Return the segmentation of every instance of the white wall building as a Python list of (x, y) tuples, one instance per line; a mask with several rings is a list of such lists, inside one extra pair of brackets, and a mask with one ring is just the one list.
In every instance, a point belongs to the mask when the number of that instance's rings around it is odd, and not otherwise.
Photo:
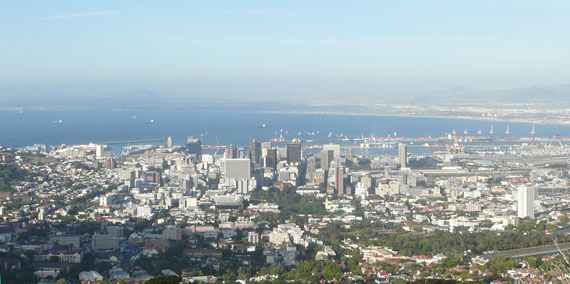
[(532, 187), (523, 186), (518, 189), (517, 210), (519, 218), (524, 218), (528, 217), (534, 219), (534, 188)]

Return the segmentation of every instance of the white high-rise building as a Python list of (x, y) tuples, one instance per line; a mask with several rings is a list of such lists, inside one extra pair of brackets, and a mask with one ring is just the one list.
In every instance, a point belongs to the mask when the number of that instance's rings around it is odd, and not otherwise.
[(250, 159), (224, 159), (224, 176), (228, 181), (232, 179), (248, 179), (251, 177), (250, 164)]
[(167, 140), (167, 148), (173, 148), (173, 141), (170, 135)]
[(111, 152), (108, 146), (106, 145), (101, 144), (97, 144), (96, 147), (96, 159), (103, 159), (111, 156)]
[(407, 145), (402, 143), (401, 142), (398, 146), (398, 159), (402, 169), (407, 168)]
[(523, 186), (518, 189), (518, 197), (517, 201), (518, 213), (518, 217), (523, 218), (530, 217), (528, 218), (534, 219), (534, 187), (529, 187)]
[(341, 148), (339, 144), (334, 144), (330, 143), (332, 144), (327, 144), (323, 145), (322, 151), (332, 150), (334, 154), (333, 153), (334, 157), (336, 157), (340, 156), (341, 152)]

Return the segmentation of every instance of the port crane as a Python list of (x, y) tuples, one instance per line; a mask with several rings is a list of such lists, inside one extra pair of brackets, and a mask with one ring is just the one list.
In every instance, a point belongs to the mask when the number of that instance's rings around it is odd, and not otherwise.
[(216, 150), (214, 155), (217, 156), (218, 154), (218, 152), (221, 147), (221, 145), (217, 136), (216, 137), (216, 144), (217, 142)]

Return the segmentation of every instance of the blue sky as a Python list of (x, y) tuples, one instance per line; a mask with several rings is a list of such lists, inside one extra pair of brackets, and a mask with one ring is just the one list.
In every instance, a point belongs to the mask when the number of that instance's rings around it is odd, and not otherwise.
[(1, 64), (0, 69), (0, 97), (10, 94), (35, 95), (53, 94), (94, 95), (101, 93), (139, 89), (148, 89), (180, 95), (210, 95), (223, 97), (309, 95), (320, 96), (350, 94), (379, 95), (412, 92), (425, 92), (461, 86), (478, 89), (523, 87), (532, 85), (570, 83), (570, 1), (455, 1), (404, 0), (384, 1), (144, 1), (137, 0), (107, 1), (24, 1), (3, 1), (0, 5)]

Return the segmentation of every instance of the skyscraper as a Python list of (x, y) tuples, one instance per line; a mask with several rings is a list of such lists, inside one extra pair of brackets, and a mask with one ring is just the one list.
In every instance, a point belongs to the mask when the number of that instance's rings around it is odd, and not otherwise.
[(353, 158), (352, 148), (348, 147), (346, 148), (345, 149), (345, 156), (346, 160), (350, 160), (350, 162)]
[(200, 140), (192, 137), (188, 137), (186, 146), (188, 154), (193, 155), (197, 161), (198, 160), (201, 158), (202, 144)]
[(262, 142), (261, 145), (261, 156), (264, 157), (267, 155), (267, 150), (272, 148), (272, 143), (270, 142)]
[(250, 164), (251, 163), (249, 159), (225, 159), (224, 164), (224, 174), (226, 179), (248, 179), (251, 177)]
[(333, 161), (334, 157), (334, 151), (332, 150), (324, 150), (324, 148), (321, 152), (321, 169), (325, 170), (325, 171), (329, 170), (330, 164)]
[(335, 182), (334, 180), (336, 192), (338, 195), (342, 195), (345, 193), (344, 190), (344, 171), (343, 167), (337, 167), (333, 169), (334, 171), (334, 176)]
[(339, 144), (334, 144), (330, 143), (332, 144), (327, 144), (323, 145), (323, 150), (333, 150), (334, 154), (333, 153), (334, 157), (339, 156), (340, 156), (340, 154), (341, 148)]
[(517, 208), (518, 206), (518, 217), (523, 218), (530, 217), (528, 218), (534, 219), (534, 188), (532, 187), (522, 186), (524, 187), (519, 188), (518, 191)]
[(407, 168), (407, 145), (402, 143), (401, 142), (398, 146), (398, 159), (402, 169)]
[(229, 145), (225, 150), (224, 157), (227, 159), (233, 159), (238, 158), (238, 150), (237, 146), (233, 145)]
[(289, 143), (291, 144), (287, 144), (287, 163), (290, 164), (299, 164), (301, 161), (301, 144), (299, 143)]
[(266, 167), (275, 169), (277, 165), (277, 150), (273, 148), (265, 150), (267, 151), (265, 158), (265, 164), (264, 166)]
[(172, 138), (170, 135), (167, 140), (167, 148), (171, 148), (173, 147), (173, 143)]
[(315, 157), (311, 156), (312, 157), (307, 158), (307, 173), (314, 173), (316, 169), (316, 162)]
[(96, 146), (96, 159), (103, 159), (111, 156), (111, 152), (108, 146), (107, 145), (99, 144), (97, 145)]
[(249, 157), (256, 168), (260, 166), (261, 154), (261, 143), (256, 139), (255, 139), (251, 142), (250, 143), (249, 153)]

